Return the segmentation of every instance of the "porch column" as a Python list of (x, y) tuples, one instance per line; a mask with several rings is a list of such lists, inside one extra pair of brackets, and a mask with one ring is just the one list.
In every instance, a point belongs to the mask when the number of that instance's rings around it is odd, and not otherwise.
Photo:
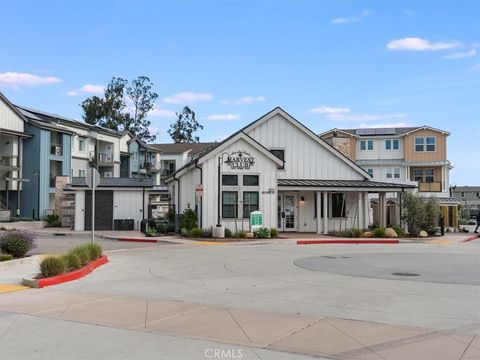
[(362, 192), (358, 192), (357, 196), (358, 198), (357, 204), (358, 212), (357, 210), (358, 218), (358, 222), (356, 227), (360, 228), (360, 229), (364, 227), (363, 225), (364, 223), (364, 213), (363, 198), (363, 194)]
[(380, 222), (379, 226), (382, 227), (386, 227), (386, 193), (384, 192), (380, 192), (379, 195), (379, 222)]
[(321, 192), (317, 192), (315, 193), (316, 199), (316, 205), (317, 223), (317, 232), (318, 234), (322, 233), (322, 229), (321, 210)]
[(363, 195), (363, 203), (364, 209), (363, 214), (364, 212), (363, 224), (363, 228), (368, 228), (368, 226), (370, 222), (370, 206), (368, 196), (368, 192), (364, 192)]
[(324, 234), (328, 234), (328, 192), (323, 192), (323, 232)]

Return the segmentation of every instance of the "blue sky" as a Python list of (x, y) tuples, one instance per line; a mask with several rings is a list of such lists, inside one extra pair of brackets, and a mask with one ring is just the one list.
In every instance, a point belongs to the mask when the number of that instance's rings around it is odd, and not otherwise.
[(150, 118), (153, 128), (159, 131), (158, 142), (170, 141), (166, 132), (175, 112), (189, 104), (205, 127), (200, 134), (201, 140), (220, 140), (275, 107), (280, 106), (318, 133), (334, 127), (340, 128), (385, 125), (427, 125), (451, 131), (447, 152), (455, 168), (451, 171), (451, 185), (480, 184), (480, 1), (449, 1), (306, 1), (299, 0), (241, 1), (52, 1), (2, 0), (2, 21), (0, 25), (0, 90), (15, 103), (75, 118), (81, 119), (80, 102), (100, 89), (114, 76), (130, 79), (143, 74), (150, 77), (160, 98)]

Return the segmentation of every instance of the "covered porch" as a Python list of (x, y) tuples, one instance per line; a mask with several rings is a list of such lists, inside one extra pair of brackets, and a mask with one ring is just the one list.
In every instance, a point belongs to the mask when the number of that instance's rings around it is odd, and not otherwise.
[(387, 193), (399, 193), (415, 187), (411, 185), (396, 184), (359, 180), (314, 180), (306, 179), (300, 180), (278, 179), (277, 208), (277, 228), (283, 232), (314, 232), (318, 234), (327, 234), (333, 231), (342, 231), (353, 228), (367, 228), (371, 222), (369, 194), (376, 194), (379, 199), (379, 226), (387, 227)]

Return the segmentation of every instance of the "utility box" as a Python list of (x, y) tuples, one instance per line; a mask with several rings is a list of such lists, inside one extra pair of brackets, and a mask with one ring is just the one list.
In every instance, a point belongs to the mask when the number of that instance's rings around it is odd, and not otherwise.
[(250, 215), (250, 228), (252, 232), (258, 231), (258, 230), (264, 226), (264, 224), (263, 213), (259, 211), (252, 211)]

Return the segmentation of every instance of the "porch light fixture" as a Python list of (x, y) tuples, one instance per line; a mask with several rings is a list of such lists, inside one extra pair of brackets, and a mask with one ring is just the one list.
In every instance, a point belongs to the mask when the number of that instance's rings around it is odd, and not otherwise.
[(301, 204), (305, 203), (305, 199), (302, 195), (300, 198), (300, 203), (303, 203)]

